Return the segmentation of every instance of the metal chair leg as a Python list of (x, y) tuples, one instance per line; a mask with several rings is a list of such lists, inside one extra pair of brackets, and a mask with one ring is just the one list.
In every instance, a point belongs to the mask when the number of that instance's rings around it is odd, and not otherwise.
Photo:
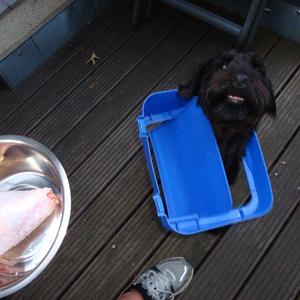
[(255, 35), (261, 18), (265, 8), (268, 0), (253, 0), (250, 7), (248, 14), (245, 21), (244, 26), (243, 26), (237, 42), (236, 47), (239, 50), (248, 50), (253, 40)]
[[(261, 18), (265, 8), (268, 0), (252, 0), (250, 8), (244, 24), (241, 28), (241, 26), (221, 17), (194, 5), (194, 4), (184, 0), (159, 0), (164, 3), (172, 6), (193, 16), (197, 18), (205, 21), (234, 35), (235, 36), (239, 35), (239, 37), (236, 46), (237, 50), (247, 50), (250, 46), (252, 42), (258, 27)], [(141, 13), (141, 4), (142, 0), (135, 0), (133, 22), (134, 25), (137, 25), (139, 21)], [(147, 0), (147, 17), (150, 18), (153, 16), (158, 0)]]
[(139, 22), (141, 18), (142, 1), (143, 0), (135, 0), (134, 7), (132, 23), (134, 27), (135, 26), (138, 25)]

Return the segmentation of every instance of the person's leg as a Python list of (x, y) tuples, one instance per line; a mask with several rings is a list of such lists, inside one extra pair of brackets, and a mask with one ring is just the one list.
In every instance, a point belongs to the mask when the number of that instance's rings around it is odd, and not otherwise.
[(144, 297), (137, 291), (133, 289), (120, 296), (117, 300), (144, 300)]
[(135, 281), (117, 300), (171, 300), (185, 289), (191, 281), (193, 274), (193, 269), (189, 263), (182, 257), (175, 257), (162, 261), (151, 269), (146, 271), (138, 277)]

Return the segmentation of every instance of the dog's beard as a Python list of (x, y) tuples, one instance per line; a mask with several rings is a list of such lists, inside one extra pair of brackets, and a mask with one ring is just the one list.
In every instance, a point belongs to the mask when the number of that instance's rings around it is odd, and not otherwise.
[(256, 119), (260, 117), (262, 110), (262, 104), (258, 98), (258, 94), (255, 89), (246, 89), (242, 91), (238, 91), (230, 86), (224, 85), (219, 86), (209, 86), (204, 96), (204, 103), (206, 111), (210, 118), (216, 121), (223, 123), (228, 123), (232, 124), (243, 125), (249, 123), (254, 124)]

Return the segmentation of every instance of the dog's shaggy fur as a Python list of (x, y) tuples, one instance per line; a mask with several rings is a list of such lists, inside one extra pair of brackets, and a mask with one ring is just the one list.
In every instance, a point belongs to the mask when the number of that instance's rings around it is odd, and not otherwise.
[(187, 98), (194, 96), (199, 96), (199, 103), (203, 109), (211, 123), (216, 137), (223, 160), (229, 183), (232, 184), (235, 180), (237, 176), (240, 163), (248, 141), (254, 130), (265, 113), (276, 115), (276, 106), (272, 87), (271, 83), (266, 74), (265, 66), (263, 62), (256, 54), (250, 53), (242, 53), (234, 50), (230, 50), (219, 54), (199, 66), (197, 72), (187, 85), (179, 85), (179, 96)]

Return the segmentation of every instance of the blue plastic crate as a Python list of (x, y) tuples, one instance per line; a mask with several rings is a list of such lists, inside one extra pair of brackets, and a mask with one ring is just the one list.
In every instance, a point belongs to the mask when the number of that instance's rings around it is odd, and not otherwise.
[[(238, 208), (234, 208), (229, 186), (218, 146), (210, 123), (197, 103), (196, 97), (189, 101), (180, 98), (175, 90), (153, 93), (145, 100), (141, 114), (138, 119), (139, 130), (154, 191), (153, 196), (158, 215), (161, 219), (164, 227), (180, 234), (193, 234), (231, 224), (244, 221), (264, 215), (271, 209), (273, 202), (273, 197), (268, 175), (259, 142), (255, 132), (249, 141), (243, 163), (251, 194), (251, 198), (247, 204)], [(156, 160), (163, 191), (159, 189), (152, 159)]]

